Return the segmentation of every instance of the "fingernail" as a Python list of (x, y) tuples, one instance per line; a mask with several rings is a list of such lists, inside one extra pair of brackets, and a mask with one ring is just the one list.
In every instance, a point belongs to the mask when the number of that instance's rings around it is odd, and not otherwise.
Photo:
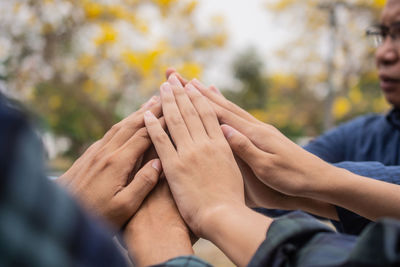
[(177, 75), (174, 74), (170, 75), (170, 76), (168, 80), (168, 82), (172, 85), (178, 86), (182, 86), (180, 82), (176, 76)]
[(234, 135), (235, 131), (233, 128), (227, 125), (222, 125), (221, 128), (225, 137), (227, 138), (225, 139), (228, 139), (232, 137)]
[(148, 109), (146, 112), (145, 110), (144, 117), (146, 119), (151, 119), (155, 118), (154, 114), (150, 111)]
[(165, 82), (165, 84), (164, 82), (161, 86), (161, 90), (166, 93), (168, 93), (172, 92), (171, 90), (171, 86), (170, 84)]
[(154, 161), (153, 159), (152, 166), (152, 167), (158, 171), (159, 173), (161, 169), (161, 161), (159, 159), (155, 159)]
[(214, 92), (220, 95), (222, 95), (222, 94), (218, 88), (213, 85), (212, 84), (209, 88)]

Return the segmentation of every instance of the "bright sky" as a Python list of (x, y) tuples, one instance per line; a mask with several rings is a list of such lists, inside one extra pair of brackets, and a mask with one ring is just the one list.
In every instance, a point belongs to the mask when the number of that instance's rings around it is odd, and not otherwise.
[[(255, 46), (264, 60), (271, 59), (271, 55), (276, 48), (285, 40), (285, 34), (287, 34), (284, 29), (278, 27), (274, 27), (273, 20), (273, 16), (266, 7), (266, 0), (200, 0), (198, 8), (198, 14), (205, 22), (210, 17), (214, 15), (222, 15), (225, 19), (225, 23), (228, 29), (230, 39), (228, 45), (225, 55), (221, 55), (218, 66), (211, 70), (207, 70), (205, 74), (206, 81), (214, 83), (217, 85), (226, 85), (226, 78), (219, 79), (220, 74), (229, 75), (227, 68), (233, 55), (238, 52), (243, 51), (246, 47)], [(273, 67), (270, 60), (268, 60), (269, 67)]]

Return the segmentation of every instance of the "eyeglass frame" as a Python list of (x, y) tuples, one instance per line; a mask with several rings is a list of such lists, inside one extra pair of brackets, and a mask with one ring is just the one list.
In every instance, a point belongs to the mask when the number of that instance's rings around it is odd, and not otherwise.
[(375, 47), (376, 48), (380, 47), (385, 41), (388, 36), (390, 36), (392, 41), (397, 43), (398, 41), (398, 45), (400, 48), (400, 20), (399, 22), (395, 22), (388, 26), (380, 24), (377, 24), (369, 27), (366, 31), (366, 36), (372, 40)]

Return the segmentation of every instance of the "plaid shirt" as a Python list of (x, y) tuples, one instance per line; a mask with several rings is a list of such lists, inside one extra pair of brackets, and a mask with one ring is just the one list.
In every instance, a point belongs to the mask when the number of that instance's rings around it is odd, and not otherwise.
[(45, 177), (43, 165), (43, 155), (41, 145), (31, 128), (25, 116), (0, 95), (0, 220), (0, 266), (38, 266), (42, 267), (83, 266), (127, 266), (126, 262), (117, 249), (106, 229), (87, 216), (72, 199), (61, 189)]
[(335, 232), (330, 228), (313, 217), (302, 212), (297, 211), (288, 214), (277, 219), (272, 223), (268, 231), (266, 240), (262, 243), (249, 264), (249, 266), (294, 266), (298, 267), (313, 266), (400, 266), (400, 252), (398, 247), (400, 242), (400, 222), (392, 219), (384, 219), (375, 223), (369, 224), (364, 230), (360, 236), (347, 235)]

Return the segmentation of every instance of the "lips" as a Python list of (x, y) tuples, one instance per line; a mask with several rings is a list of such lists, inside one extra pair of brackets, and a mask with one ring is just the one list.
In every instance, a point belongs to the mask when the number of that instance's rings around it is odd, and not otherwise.
[(381, 75), (379, 76), (380, 80), (380, 85), (382, 89), (386, 92), (392, 91), (398, 89), (396, 88), (400, 88), (400, 79), (390, 76), (385, 75)]

